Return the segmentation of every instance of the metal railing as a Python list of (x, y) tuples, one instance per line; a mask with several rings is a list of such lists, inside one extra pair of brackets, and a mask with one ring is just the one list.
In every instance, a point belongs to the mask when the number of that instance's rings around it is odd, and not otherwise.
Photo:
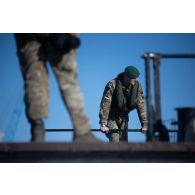
[[(46, 129), (46, 132), (72, 132), (75, 130), (73, 129)], [(139, 129), (128, 129), (128, 132), (141, 132), (141, 130)], [(124, 131), (125, 130), (117, 129), (110, 129), (110, 131), (114, 132), (118, 131), (116, 132), (120, 131)], [(99, 129), (91, 129), (92, 132), (101, 132), (101, 130)]]
[[(170, 142), (177, 142), (178, 130), (169, 129), (166, 131), (168, 131), (170, 139)], [(50, 133), (54, 132), (52, 133), (63, 132), (61, 133), (65, 132), (64, 133), (72, 132), (75, 130), (73, 129), (46, 129), (46, 132)], [(141, 133), (141, 129), (128, 129), (127, 132), (130, 133)], [(123, 131), (125, 130), (119, 129), (110, 129), (110, 131), (115, 132)], [(102, 133), (103, 132), (99, 129), (91, 129), (92, 132), (98, 132)]]

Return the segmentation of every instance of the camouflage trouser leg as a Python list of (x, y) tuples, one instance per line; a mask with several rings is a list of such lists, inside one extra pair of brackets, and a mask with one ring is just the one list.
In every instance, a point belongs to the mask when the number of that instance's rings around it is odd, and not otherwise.
[(44, 63), (44, 61), (41, 50), (41, 46), (39, 42), (34, 41), (30, 41), (25, 44), (22, 48), (18, 48), (18, 54), (20, 62), (21, 69), (23, 74), (25, 87), (25, 95), (26, 113), (29, 120), (43, 119), (43, 118), (47, 117), (48, 113), (48, 108), (49, 90), (48, 75), (46, 67)]
[(127, 141), (127, 131), (126, 131), (128, 128), (128, 121), (126, 122), (127, 121), (120, 123), (118, 121), (114, 120), (108, 120), (108, 128), (110, 129), (116, 130), (118, 129), (125, 130), (123, 131), (115, 131), (111, 132), (113, 131), (111, 130), (110, 131), (107, 135), (109, 139), (110, 142), (114, 142)]
[(68, 53), (59, 56), (59, 54), (53, 55), (55, 54), (55, 50), (50, 53), (50, 62), (52, 66), (54, 72), (57, 78), (59, 85), (60, 90), (65, 104), (70, 114), (73, 124), (75, 131), (74, 130), (75, 135), (81, 135), (86, 133), (89, 132), (89, 122), (87, 117), (84, 112), (84, 108), (83, 97), (77, 82), (77, 70), (76, 55), (76, 51), (72, 50)]
[[(111, 131), (107, 134), (106, 134), (109, 139), (110, 142), (119, 142), (120, 140), (119, 132), (115, 131), (116, 132), (113, 132), (110, 130)], [(108, 124), (108, 127), (109, 129), (114, 129), (115, 130), (116, 129), (117, 131), (118, 127), (118, 126), (115, 120), (109, 120), (107, 126)]]

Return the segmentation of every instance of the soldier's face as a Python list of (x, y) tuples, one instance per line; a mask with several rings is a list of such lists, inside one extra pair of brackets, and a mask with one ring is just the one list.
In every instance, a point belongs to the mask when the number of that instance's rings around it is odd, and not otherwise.
[(135, 85), (136, 79), (129, 79), (129, 81), (131, 85)]
[(124, 81), (126, 85), (135, 85), (136, 79), (132, 79), (128, 78), (125, 74)]

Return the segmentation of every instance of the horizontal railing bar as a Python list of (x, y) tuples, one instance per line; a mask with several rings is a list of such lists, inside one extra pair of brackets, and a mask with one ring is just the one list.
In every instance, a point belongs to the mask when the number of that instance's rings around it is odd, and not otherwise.
[[(73, 129), (46, 129), (46, 132), (72, 132), (75, 130)], [(141, 132), (141, 130), (139, 129), (128, 129), (128, 132)], [(99, 129), (91, 129), (91, 131), (96, 132), (101, 132), (101, 130)], [(117, 129), (110, 129), (110, 131), (123, 131), (125, 130)]]
[[(75, 130), (73, 129), (46, 129), (46, 132), (72, 132)], [(141, 132), (141, 130), (139, 129), (128, 129), (128, 132)], [(99, 129), (91, 129), (92, 132), (101, 132), (101, 130)], [(117, 129), (110, 129), (110, 131), (123, 131), (125, 130)], [(166, 130), (169, 132), (178, 132), (178, 130)]]
[(162, 58), (195, 58), (195, 54), (193, 53), (185, 53), (187, 54), (179, 53), (181, 54), (177, 53), (174, 54), (173, 52), (172, 55), (170, 52), (169, 54), (163, 53), (155, 53), (152, 52), (148, 53), (144, 53), (140, 56), (143, 58), (147, 59)]

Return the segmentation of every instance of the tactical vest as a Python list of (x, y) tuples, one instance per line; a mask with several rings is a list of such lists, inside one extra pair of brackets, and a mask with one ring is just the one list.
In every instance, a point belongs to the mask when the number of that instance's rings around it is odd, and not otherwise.
[(119, 75), (116, 80), (115, 97), (115, 102), (119, 110), (122, 111), (128, 112), (134, 109), (136, 105), (136, 101), (138, 93), (138, 88), (139, 84), (137, 80), (135, 84), (135, 85), (130, 88), (126, 87), (122, 84), (122, 81), (121, 76), (123, 75)]

